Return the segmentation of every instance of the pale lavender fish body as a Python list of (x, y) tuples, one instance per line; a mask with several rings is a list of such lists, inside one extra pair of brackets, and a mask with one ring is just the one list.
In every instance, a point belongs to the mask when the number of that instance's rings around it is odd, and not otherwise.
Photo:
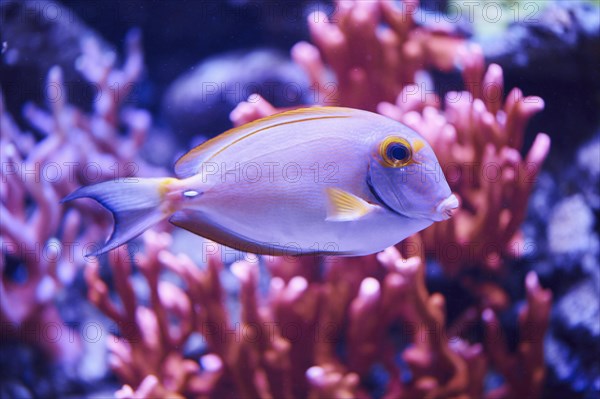
[(438, 221), (447, 219), (459, 203), (451, 192), (432, 149), (420, 135), (404, 125), (380, 115), (360, 110), (336, 107), (322, 107), (295, 110), (268, 117), (231, 130), (190, 151), (176, 163), (175, 171), (178, 178), (144, 179), (125, 187), (123, 182), (111, 181), (79, 189), (65, 200), (88, 196), (96, 199), (115, 214), (115, 231), (100, 253), (123, 244), (166, 217), (174, 224), (227, 246), (250, 252), (276, 255), (295, 254), (363, 255), (377, 252), (396, 243)]

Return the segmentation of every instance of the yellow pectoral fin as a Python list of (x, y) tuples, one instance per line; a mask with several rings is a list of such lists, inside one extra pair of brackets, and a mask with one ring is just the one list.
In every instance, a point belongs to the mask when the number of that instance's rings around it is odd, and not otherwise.
[(379, 207), (343, 190), (335, 188), (327, 188), (328, 205), (326, 221), (351, 221), (359, 219), (373, 211)]

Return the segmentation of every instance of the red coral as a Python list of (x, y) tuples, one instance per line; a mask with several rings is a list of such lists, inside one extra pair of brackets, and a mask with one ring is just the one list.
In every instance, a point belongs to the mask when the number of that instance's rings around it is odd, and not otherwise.
[[(316, 398), (369, 397), (367, 387), (375, 367), (383, 368), (389, 377), (384, 398), (478, 398), (484, 395), (483, 381), (489, 365), (505, 376), (505, 385), (487, 394), (491, 398), (539, 395), (544, 375), (542, 338), (548, 323), (552, 295), (541, 287), (534, 273), (526, 278), (527, 304), (519, 318), (521, 337), (515, 354), (509, 354), (494, 313), (509, 307), (507, 295), (498, 284), (462, 281), (478, 302), (448, 328), (443, 295), (429, 292), (425, 285), (425, 253), (436, 255), (450, 276), (476, 264), (486, 271), (499, 271), (506, 257), (522, 250), (519, 231), (534, 179), (548, 150), (549, 138), (540, 133), (525, 160), (521, 156), (525, 123), (544, 106), (538, 97), (525, 97), (515, 88), (504, 101), (501, 67), (492, 64), (484, 74), (484, 61), (477, 47), (465, 47), (463, 38), (417, 26), (411, 18), (417, 3), (405, 1), (399, 10), (390, 1), (339, 3), (332, 23), (321, 12), (310, 16), (311, 37), (316, 46), (301, 42), (291, 51), (295, 60), (306, 69), (322, 102), (374, 110), (410, 125), (426, 137), (434, 148), (454, 190), (462, 199), (462, 209), (448, 222), (436, 224), (419, 236), (377, 255), (357, 258), (247, 258), (229, 267), (240, 283), (241, 317), (237, 323), (225, 303), (227, 294), (220, 278), (226, 271), (218, 253), (211, 253), (203, 270), (187, 257), (169, 252), (170, 235), (146, 232), (144, 252), (131, 259), (126, 246), (112, 253), (109, 259), (120, 304), (111, 300), (106, 283), (100, 278), (97, 259), (85, 270), (89, 299), (118, 325), (120, 335), (109, 338), (110, 366), (124, 385), (116, 396), (123, 398), (182, 397), (307, 397)], [(76, 161), (82, 166), (96, 161), (105, 174), (113, 163), (120, 165), (139, 161), (136, 155), (150, 121), (145, 111), (131, 110), (123, 114), (131, 133), (121, 141), (117, 122), (123, 99), (143, 67), (138, 35), (129, 39), (130, 57), (121, 71), (113, 68), (114, 60), (102, 53), (94, 42), (86, 43), (80, 65), (85, 76), (107, 94), (115, 86), (118, 90), (97, 103), (94, 115), (87, 117), (63, 101), (50, 104), (51, 114), (29, 105), (25, 115), (48, 137), (37, 145), (17, 129), (2, 111), (2, 160), (18, 164), (46, 165), (54, 159)], [(78, 169), (75, 180), (31, 185), (17, 174), (7, 176), (2, 173), (2, 244), (45, 243), (40, 248), (52, 250), (61, 212), (55, 200), (90, 179)], [(41, 262), (37, 253), (22, 257), (30, 273), (25, 284), (17, 285), (2, 277), (2, 320), (59, 320), (57, 312), (47, 294), (60, 282), (54, 258)], [(417, 83), (417, 71), (429, 68), (445, 71), (454, 67), (460, 61), (467, 91), (446, 96), (443, 110), (439, 99)], [(231, 117), (236, 126), (279, 111), (259, 97), (252, 97), (233, 111)], [(65, 216), (62, 240), (77, 239), (84, 214), (79, 205)], [(481, 318), (487, 330), (484, 345), (467, 340), (461, 324)], [(182, 348), (189, 338), (200, 333), (206, 342), (207, 352), (197, 360), (184, 357)], [(272, 276), (267, 297), (258, 294), (258, 262), (263, 260)], [(139, 299), (131, 282), (136, 269), (142, 274), (149, 289), (148, 305)], [(61, 86), (60, 70), (52, 69), (49, 82)], [(490, 164), (498, 169), (497, 182), (484, 174)], [(456, 245), (461, 254), (453, 259), (443, 251)], [(99, 237), (102, 229), (85, 228), (86, 237)], [(162, 278), (163, 273), (175, 274), (180, 285)], [(31, 215), (24, 206), (29, 197), (36, 208)], [(48, 347), (49, 352), (60, 353), (64, 348)], [(6, 266), (4, 244), (1, 272)], [(338, 83), (328, 81), (332, 70)], [(400, 346), (393, 338), (407, 338)], [(68, 140), (76, 134), (81, 140)]]
[[(379, 113), (404, 123), (422, 134), (432, 146), (440, 162), (438, 172), (445, 175), (452, 189), (460, 199), (461, 207), (450, 220), (435, 224), (422, 232), (426, 252), (435, 254), (448, 274), (455, 275), (466, 268), (477, 267), (496, 272), (502, 271), (505, 259), (519, 257), (528, 249), (519, 229), (526, 215), (528, 200), (543, 162), (549, 152), (550, 140), (546, 134), (539, 132), (525, 159), (520, 155), (523, 145), (526, 124), (533, 115), (543, 109), (544, 104), (541, 98), (533, 96), (524, 97), (520, 89), (512, 89), (505, 100), (502, 94), (504, 90), (502, 69), (493, 63), (484, 72), (484, 60), (480, 49), (474, 45), (457, 51), (456, 57), (463, 62), (463, 78), (469, 91), (447, 93), (445, 100), (445, 109), (441, 108), (439, 99), (419, 85), (406, 85), (394, 103), (382, 102), (376, 107)], [(239, 125), (280, 111), (259, 96), (253, 96), (249, 101), (240, 103), (230, 116), (233, 123)]]
[[(119, 325), (120, 337), (110, 339), (111, 366), (125, 386), (119, 393), (120, 397), (182, 396), (303, 397), (369, 397), (365, 385), (374, 366), (381, 364), (390, 376), (385, 398), (414, 398), (481, 397), (488, 359), (508, 377), (503, 397), (522, 393), (527, 386), (538, 392), (543, 376), (542, 337), (548, 322), (550, 299), (548, 292), (540, 288), (535, 275), (527, 277), (528, 306), (521, 314), (522, 333), (518, 356), (509, 357), (503, 344), (486, 342), (484, 354), (481, 345), (458, 339), (446, 327), (444, 299), (440, 294), (430, 294), (425, 286), (425, 266), (420, 257), (403, 258), (394, 246), (376, 256), (357, 258), (327, 258), (324, 276), (313, 272), (318, 265), (319, 258), (267, 258), (266, 262), (273, 275), (267, 298), (257, 295), (258, 258), (253, 257), (234, 263), (230, 269), (240, 282), (241, 323), (233, 322), (225, 305), (225, 295), (219, 276), (224, 272), (219, 253), (212, 251), (205, 269), (199, 269), (188, 257), (168, 252), (169, 234), (148, 232), (145, 236), (146, 250), (136, 263), (149, 286), (149, 307), (139, 304), (130, 281), (132, 270), (126, 247), (116, 251), (110, 259), (122, 310), (109, 299), (106, 285), (98, 276), (97, 263), (86, 271), (90, 300)], [(193, 332), (203, 334), (209, 352), (197, 362), (183, 357), (181, 348)], [(400, 322), (402, 328), (401, 338), (406, 338), (409, 347), (398, 346), (388, 331)], [(159, 280), (164, 271), (174, 272), (184, 282), (181, 287)], [(522, 361), (528, 371), (521, 375), (513, 367)], [(483, 315), (489, 329), (491, 321), (488, 310)], [(345, 355), (340, 357), (338, 347), (344, 341)], [(399, 353), (405, 366), (398, 364), (395, 358)], [(408, 380), (400, 378), (407, 370), (411, 376)], [(529, 336), (526, 331), (535, 331), (536, 336)], [(533, 322), (535, 330), (527, 329)]]
[(430, 106), (417, 100), (425, 98), (425, 94), (417, 87), (408, 87), (399, 95), (395, 105), (383, 102), (379, 107), (379, 112), (405, 123), (423, 135), (433, 147), (452, 190), (458, 195), (461, 201), (461, 209), (448, 221), (435, 224), (423, 232), (424, 241), (427, 251), (435, 252), (448, 273), (455, 274), (465, 267), (480, 266), (492, 271), (500, 271), (505, 257), (519, 257), (526, 249), (519, 229), (525, 217), (528, 199), (542, 164), (549, 150), (550, 138), (542, 132), (538, 134), (527, 156), (523, 160), (521, 153), (526, 123), (531, 116), (542, 109), (545, 103), (537, 96), (524, 97), (520, 90), (514, 88), (504, 101), (502, 95), (504, 88), (501, 68), (497, 65), (490, 65), (484, 76), (483, 57), (477, 47), (473, 47), (461, 56), (465, 62), (463, 77), (470, 91), (448, 93), (446, 97), (444, 110), (434, 105)]
[[(447, 71), (453, 68), (455, 55), (464, 44), (465, 40), (442, 30), (436, 31), (419, 27), (412, 18), (418, 9), (419, 1), (405, 1), (397, 5), (389, 1), (338, 1), (335, 5), (335, 12), (330, 20), (323, 12), (315, 12), (307, 18), (312, 40), (317, 46), (304, 42), (297, 43), (292, 50), (292, 58), (304, 68), (312, 82), (311, 88), (319, 93), (317, 102), (329, 105), (340, 105), (374, 111), (381, 101), (392, 101), (405, 86), (415, 82), (416, 71), (431, 68)], [(332, 81), (325, 66), (326, 61), (337, 79)]]
[(492, 363), (505, 378), (505, 383), (487, 394), (488, 399), (536, 397), (540, 397), (545, 376), (544, 349), (544, 336), (548, 326), (552, 299), (551, 291), (541, 288), (537, 275), (531, 271), (526, 277), (525, 283), (527, 304), (522, 308), (519, 314), (520, 340), (515, 354), (510, 354), (505, 338), (497, 332), (499, 324), (495, 314), (491, 309), (485, 310), (482, 316), (486, 329), (486, 350)]
[[(406, 325), (415, 327), (416, 331), (413, 335), (412, 346), (404, 351), (403, 358), (411, 370), (413, 375), (410, 383), (406, 385), (397, 380), (395, 390), (404, 397), (425, 397), (429, 398), (454, 397), (466, 390), (469, 382), (469, 376), (467, 366), (462, 358), (448, 346), (447, 336), (441, 334), (445, 332), (445, 300), (440, 294), (429, 295), (425, 285), (425, 266), (419, 257), (403, 259), (396, 249), (392, 247), (379, 254), (378, 258), (386, 267), (394, 272), (386, 277), (386, 282), (395, 296), (390, 303), (401, 303), (399, 314)], [(391, 305), (386, 309), (394, 309)], [(388, 363), (393, 364), (391, 358)]]
[(114, 321), (119, 329), (120, 337), (111, 336), (107, 342), (110, 353), (109, 364), (120, 380), (126, 384), (117, 396), (124, 398), (131, 397), (142, 398), (163, 397), (180, 394), (190, 396), (205, 395), (212, 392), (223, 371), (222, 363), (218, 356), (209, 354), (204, 356), (199, 363), (183, 357), (181, 349), (199, 321), (194, 317), (195, 313), (193, 297), (198, 293), (194, 286), (186, 292), (172, 283), (159, 280), (162, 257), (184, 277), (198, 279), (203, 277), (187, 258), (172, 259), (161, 252), (170, 243), (170, 236), (165, 233), (160, 234), (149, 232), (145, 234), (146, 252), (138, 256), (135, 262), (144, 276), (150, 291), (150, 307), (139, 305), (130, 278), (132, 271), (132, 262), (126, 245), (111, 253), (110, 262), (115, 277), (115, 287), (121, 301), (121, 308), (111, 301), (107, 286), (98, 276), (98, 264), (96, 260), (85, 270), (89, 299)]

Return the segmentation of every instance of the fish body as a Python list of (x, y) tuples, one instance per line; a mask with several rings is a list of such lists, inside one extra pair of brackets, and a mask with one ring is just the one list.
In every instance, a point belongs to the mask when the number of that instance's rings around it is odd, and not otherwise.
[(231, 130), (195, 148), (182, 157), (175, 165), (176, 178), (140, 179), (124, 189), (124, 183), (107, 182), (79, 189), (66, 200), (87, 196), (96, 199), (115, 214), (115, 231), (101, 253), (124, 243), (160, 220), (168, 218), (173, 224), (230, 247), (258, 254), (311, 254), (362, 255), (376, 252), (396, 243), (437, 221), (446, 219), (459, 204), (450, 191), (433, 151), (421, 136), (406, 126), (380, 115), (365, 111), (338, 107), (320, 107), (290, 111), (265, 118)]

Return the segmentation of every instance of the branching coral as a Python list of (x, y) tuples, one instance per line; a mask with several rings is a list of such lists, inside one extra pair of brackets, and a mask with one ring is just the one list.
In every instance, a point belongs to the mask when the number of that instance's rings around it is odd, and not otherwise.
[(521, 310), (519, 314), (520, 340), (515, 354), (510, 354), (506, 341), (502, 335), (498, 333), (498, 322), (495, 313), (490, 309), (484, 310), (483, 317), (486, 332), (485, 336), (486, 340), (485, 345), (491, 362), (505, 378), (505, 384), (488, 393), (487, 398), (491, 399), (508, 398), (539, 397), (542, 391), (542, 385), (546, 374), (545, 370), (543, 346), (544, 336), (547, 329), (552, 298), (551, 291), (541, 288), (537, 275), (531, 271), (527, 276), (525, 282), (527, 294), (527, 303)]
[[(150, 290), (149, 307), (138, 305), (133, 287), (128, 278), (132, 272), (132, 260), (125, 246), (111, 254), (110, 264), (115, 277), (115, 287), (121, 301), (121, 309), (110, 300), (108, 288), (98, 276), (99, 263), (95, 260), (85, 271), (89, 299), (114, 321), (119, 328), (120, 336), (109, 337), (110, 365), (121, 381), (126, 384), (116, 395), (121, 398), (132, 397), (140, 398), (194, 396), (205, 394), (212, 391), (222, 371), (221, 362), (215, 355), (205, 355), (201, 363), (205, 371), (200, 374), (200, 365), (196, 362), (183, 358), (181, 348), (190, 335), (195, 324), (194, 311), (197, 306), (194, 295), (198, 293), (198, 284), (203, 276), (195, 266), (185, 259), (172, 260), (167, 264), (174, 265), (183, 276), (193, 279), (194, 286), (189, 287), (188, 294), (172, 283), (158, 280), (161, 270), (160, 253), (170, 241), (170, 236), (165, 233), (160, 234), (149, 232), (146, 236), (146, 251), (135, 258), (135, 264), (144, 276)], [(214, 290), (221, 289), (218, 284)]]
[[(70, 284), (78, 268), (85, 262), (84, 255), (93, 250), (90, 244), (102, 239), (107, 227), (106, 215), (90, 204), (80, 204), (64, 213), (59, 200), (81, 185), (138, 173), (148, 173), (147, 169), (136, 155), (150, 123), (148, 112), (132, 109), (126, 111), (122, 119), (130, 129), (126, 136), (120, 136), (116, 114), (142, 68), (142, 58), (139, 35), (134, 33), (128, 38), (128, 56), (123, 71), (114, 67), (114, 60), (100, 52), (98, 45), (91, 41), (85, 45), (80, 64), (81, 71), (98, 90), (95, 113), (88, 116), (68, 103), (67, 90), (60, 68), (54, 67), (49, 72), (45, 87), (50, 113), (33, 104), (28, 104), (24, 110), (25, 117), (43, 137), (38, 143), (32, 134), (22, 132), (13, 121), (0, 102), (0, 120), (1, 126), (0, 147), (1, 173), (0, 236), (2, 247), (0, 291), (2, 295), (1, 320), (15, 338), (32, 340), (55, 359), (72, 360), (78, 353), (77, 342), (65, 342), (77, 334), (68, 333), (54, 305), (55, 294), (61, 285)], [(45, 332), (52, 326), (59, 328), (62, 339), (56, 339)], [(15, 265), (24, 275), (19, 282), (8, 270)], [(31, 334), (25, 333), (24, 329), (32, 330)]]
[[(250, 258), (234, 263), (230, 269), (240, 282), (241, 317), (239, 324), (233, 321), (225, 305), (224, 291), (219, 276), (223, 271), (219, 251), (208, 251), (207, 266), (202, 270), (184, 255), (173, 255), (168, 249), (170, 235), (150, 232), (145, 235), (145, 252), (134, 262), (149, 286), (148, 307), (140, 304), (129, 280), (133, 271), (127, 249), (122, 249), (109, 258), (122, 308), (110, 301), (106, 284), (99, 278), (97, 262), (86, 273), (90, 299), (119, 326), (120, 336), (110, 340), (111, 367), (125, 384), (118, 397), (186, 396), (289, 397), (370, 397), (367, 384), (375, 367), (383, 367), (389, 378), (383, 397), (406, 398), (482, 397), (486, 365), (489, 361), (507, 377), (507, 385), (502, 391), (504, 397), (514, 397), (530, 386), (534, 395), (543, 376), (542, 337), (548, 322), (550, 303), (549, 293), (540, 288), (534, 273), (527, 278), (528, 303), (520, 319), (522, 333), (517, 355), (507, 355), (503, 333), (490, 310), (483, 311), (486, 331), (495, 333), (485, 337), (485, 348), (450, 334), (445, 321), (444, 298), (439, 294), (429, 294), (425, 286), (425, 266), (420, 257), (403, 258), (393, 246), (377, 256), (358, 258), (327, 258), (320, 275), (318, 258), (289, 258), (265, 257), (264, 262), (272, 276), (267, 297), (263, 299), (257, 292), (258, 258)], [(193, 332), (202, 334), (207, 352), (197, 360), (182, 357), (182, 347)], [(182, 280), (181, 286), (158, 279), (167, 270)], [(511, 366), (521, 360), (527, 371), (520, 373)], [(500, 397), (495, 390), (489, 397)]]
[[(316, 12), (308, 17), (311, 39), (317, 46), (304, 42), (298, 43), (292, 50), (292, 58), (304, 68), (312, 82), (311, 88), (319, 94), (316, 102), (328, 105), (341, 105), (374, 111), (381, 101), (392, 101), (405, 86), (415, 82), (416, 71), (430, 68), (447, 71), (453, 68), (455, 55), (466, 41), (442, 28), (436, 30), (423, 28), (416, 24), (414, 17), (419, 5), (419, 1), (406, 1), (396, 4), (390, 1), (338, 1), (335, 5), (335, 12), (330, 20), (324, 12)], [(328, 74), (325, 63), (329, 65), (335, 76), (334, 82)]]
[[(89, 299), (116, 324), (119, 333), (109, 338), (110, 365), (123, 385), (117, 398), (185, 397), (338, 398), (369, 398), (373, 379), (383, 374), (388, 382), (377, 387), (385, 398), (483, 398), (484, 379), (489, 366), (504, 375), (504, 385), (486, 394), (488, 398), (538, 396), (544, 375), (542, 336), (547, 328), (551, 299), (532, 273), (526, 279), (527, 302), (519, 318), (521, 336), (515, 353), (510, 355), (496, 313), (509, 307), (507, 294), (496, 284), (465, 283), (478, 302), (448, 327), (443, 295), (428, 292), (425, 283), (425, 254), (436, 256), (451, 276), (475, 265), (494, 271), (501, 269), (504, 258), (524, 250), (519, 233), (530, 191), (549, 146), (547, 135), (539, 134), (525, 160), (521, 156), (525, 123), (544, 106), (538, 97), (524, 97), (516, 88), (503, 100), (502, 68), (492, 64), (485, 73), (482, 54), (448, 31), (420, 27), (411, 19), (418, 3), (405, 1), (400, 9), (388, 1), (338, 3), (333, 23), (321, 12), (310, 16), (312, 44), (300, 43), (291, 51), (294, 59), (306, 69), (322, 102), (374, 110), (407, 124), (424, 135), (433, 146), (452, 187), (462, 200), (462, 209), (454, 218), (379, 254), (357, 258), (247, 258), (229, 267), (240, 283), (240, 321), (226, 307), (226, 292), (220, 277), (226, 272), (216, 245), (201, 269), (188, 257), (171, 253), (169, 233), (146, 232), (144, 252), (131, 254), (125, 246), (108, 255), (119, 302), (112, 299), (108, 284), (100, 277), (100, 260), (92, 259), (85, 271)], [(16, 325), (32, 320), (43, 325), (61, 322), (51, 294), (73, 274), (90, 248), (73, 252), (74, 257), (59, 256), (66, 244), (99, 241), (106, 225), (93, 206), (78, 203), (64, 214), (57, 200), (80, 185), (136, 173), (148, 175), (153, 172), (136, 156), (151, 121), (148, 112), (123, 108), (123, 102), (143, 67), (139, 36), (134, 32), (128, 39), (129, 56), (122, 71), (114, 68), (114, 56), (104, 54), (94, 42), (86, 42), (78, 67), (100, 93), (90, 117), (69, 105), (63, 96), (49, 103), (50, 114), (31, 104), (25, 110), (26, 117), (45, 137), (40, 143), (19, 131), (2, 108), (2, 147), (1, 235), (3, 252), (0, 285), (2, 320)], [(460, 62), (467, 91), (447, 94), (444, 105), (425, 87), (417, 85), (416, 71), (430, 68), (447, 71)], [(279, 111), (258, 96), (239, 105), (230, 117), (237, 126)], [(203, 356), (187, 357), (182, 349), (190, 338), (200, 335), (206, 345)], [(26, 283), (14, 283), (6, 271), (15, 258), (27, 269)], [(483, 344), (467, 338), (466, 321), (480, 321), (485, 325)], [(271, 276), (267, 297), (258, 294), (259, 262), (263, 262)], [(47, 340), (39, 343), (57, 357), (76, 353), (76, 345), (67, 349)], [(148, 298), (140, 298), (131, 280), (138, 270), (148, 287)], [(50, 70), (47, 87), (64, 87), (59, 68)], [(47, 178), (53, 164), (62, 168), (60, 178)], [(338, 80), (332, 87), (325, 61)], [(127, 135), (121, 134), (119, 120), (127, 125)]]
[[(211, 253), (205, 270), (201, 270), (185, 255), (176, 256), (164, 249), (171, 237), (166, 233), (158, 234), (149, 231), (145, 236), (145, 252), (135, 260), (150, 289), (150, 308), (136, 304), (134, 289), (128, 279), (132, 272), (129, 255), (126, 249), (120, 249), (118, 257), (110, 259), (123, 309), (118, 308), (109, 298), (108, 288), (99, 277), (97, 263), (86, 272), (90, 300), (115, 322), (122, 335), (110, 345), (111, 367), (126, 385), (118, 392), (118, 397), (151, 397), (162, 396), (177, 397), (181, 395), (188, 397), (230, 395), (234, 392), (245, 397), (291, 397), (290, 365), (285, 356), (291, 347), (265, 320), (258, 312), (256, 300), (256, 264), (245, 261), (232, 266), (240, 280), (243, 309), (242, 324), (233, 324), (225, 307), (224, 292), (218, 276), (223, 266), (217, 252)], [(200, 363), (182, 358), (181, 347), (193, 332), (201, 333), (212, 353), (202, 356)], [(163, 268), (175, 273), (180, 277), (186, 287), (185, 291), (173, 284), (158, 280)]]
[(414, 257), (408, 260), (402, 259), (393, 247), (379, 255), (379, 259), (389, 268), (395, 269), (398, 274), (386, 278), (393, 280), (397, 295), (403, 296), (390, 302), (395, 303), (402, 301), (402, 307), (401, 318), (409, 325), (416, 326), (419, 331), (413, 337), (413, 346), (403, 352), (403, 358), (411, 370), (413, 377), (411, 383), (404, 387), (398, 380), (399, 392), (408, 397), (442, 397), (455, 396), (464, 391), (469, 383), (469, 378), (466, 365), (459, 355), (452, 351), (448, 345), (446, 337), (441, 336), (445, 323), (444, 298), (439, 294), (429, 295), (425, 286), (424, 274), (426, 269), (420, 258)]
[[(321, 312), (348, 327), (346, 362), (340, 362), (326, 345), (307, 375), (309, 382), (320, 381), (313, 396), (361, 395), (360, 382), (365, 380), (367, 371), (377, 362), (383, 364), (390, 376), (385, 397), (483, 397), (486, 371), (489, 364), (504, 376), (506, 384), (484, 395), (489, 398), (539, 396), (544, 375), (543, 334), (547, 327), (551, 298), (549, 291), (540, 288), (536, 275), (530, 273), (526, 280), (527, 304), (520, 316), (521, 339), (516, 354), (510, 355), (495, 314), (509, 308), (509, 297), (496, 282), (477, 282), (464, 276), (460, 283), (473, 294), (476, 303), (445, 329), (444, 298), (438, 294), (429, 295), (424, 285), (422, 260), (426, 254), (437, 258), (449, 276), (454, 276), (472, 267), (495, 273), (504, 270), (505, 261), (529, 250), (519, 230), (525, 216), (528, 199), (550, 145), (549, 137), (539, 132), (527, 155), (522, 157), (525, 127), (529, 119), (544, 108), (542, 98), (525, 95), (518, 89), (513, 89), (504, 97), (503, 72), (497, 64), (486, 68), (480, 48), (474, 45), (465, 46), (461, 40), (455, 40), (441, 53), (414, 50), (414, 54), (437, 54), (438, 65), (423, 58), (386, 72), (384, 59), (397, 60), (419, 45), (404, 35), (400, 50), (386, 46), (384, 38), (392, 34), (385, 28), (375, 33), (380, 14), (396, 33), (415, 27), (400, 13), (395, 16), (406, 25), (390, 24), (390, 3), (339, 3), (336, 24), (311, 24), (311, 35), (319, 48), (300, 42), (292, 51), (293, 58), (304, 67), (317, 87), (326, 88), (327, 71), (323, 59), (327, 60), (337, 79), (339, 96), (319, 97), (321, 103), (374, 109), (419, 131), (432, 145), (441, 162), (436, 172), (445, 174), (453, 190), (461, 199), (461, 210), (449, 221), (436, 224), (409, 241), (413, 257), (404, 261), (392, 247), (377, 257), (386, 268), (387, 276), (371, 279), (376, 273), (353, 277), (357, 268), (369, 268), (374, 259), (366, 257), (354, 262), (363, 266), (348, 267), (353, 261), (345, 259), (343, 276), (325, 283), (325, 292), (331, 292)], [(409, 382), (401, 378), (402, 373), (384, 336), (394, 317), (411, 326), (418, 325), (424, 331), (439, 339), (414, 339), (411, 347), (403, 351), (402, 358), (411, 375)], [(447, 93), (443, 106), (437, 95), (424, 85), (415, 83), (415, 72), (432, 66), (441, 71), (454, 66), (462, 69), (466, 91)], [(262, 98), (254, 96), (231, 113), (232, 122), (236, 125), (279, 112)], [(467, 326), (479, 323), (481, 315), (485, 326), (484, 343), (471, 343), (465, 338)], [(349, 41), (359, 30), (370, 32), (365, 39)], [(354, 53), (351, 44), (359, 43), (370, 45)], [(317, 14), (310, 19), (325, 21), (324, 15)], [(365, 90), (385, 85), (383, 90)]]
[(489, 270), (499, 271), (506, 257), (518, 257), (528, 250), (519, 229), (526, 215), (528, 199), (550, 145), (549, 136), (539, 133), (524, 160), (520, 155), (527, 120), (544, 106), (543, 99), (534, 96), (524, 97), (519, 89), (512, 89), (504, 102), (502, 69), (497, 65), (490, 65), (484, 76), (484, 64), (480, 50), (474, 47), (462, 55), (464, 62), (463, 78), (469, 91), (453, 92), (446, 95), (444, 111), (423, 101), (426, 95), (420, 87), (407, 86), (398, 97), (395, 104), (381, 103), (378, 108), (380, 113), (403, 122), (421, 133), (433, 147), (441, 164), (439, 173), (444, 172), (452, 189), (461, 198), (461, 210), (449, 221), (437, 224), (423, 232), (426, 249), (436, 254), (449, 274), (456, 274), (464, 267), (481, 266)]
[[(39, 170), (32, 169), (32, 176), (26, 178), (20, 173), (10, 176), (2, 173), (2, 202), (0, 206), (2, 258), (0, 258), (0, 320), (3, 326), (3, 335), (7, 334), (40, 346), (53, 358), (68, 361), (76, 357), (79, 342), (65, 333), (68, 329), (63, 323), (53, 302), (54, 296), (61, 283), (60, 275), (72, 273), (66, 268), (70, 266), (61, 255), (64, 250), (63, 244), (55, 237), (61, 218), (61, 212), (57, 194), (53, 187), (39, 176)], [(15, 147), (11, 145), (2, 148), (2, 162), (24, 165)], [(68, 242), (74, 239), (73, 235), (78, 222), (74, 215), (68, 215), (65, 221), (63, 239)], [(17, 259), (22, 261), (27, 274), (20, 278), (11, 278), (10, 263)], [(29, 215), (26, 205), (28, 200), (37, 205), (35, 211)]]
[[(405, 11), (413, 5), (403, 5), (404, 14), (388, 2), (352, 2), (338, 4), (335, 24), (318, 22), (326, 16), (319, 14), (309, 18), (313, 38), (327, 57), (338, 81), (335, 85), (343, 95), (332, 104), (371, 109), (404, 123), (422, 134), (434, 148), (440, 162), (437, 169), (421, 173), (444, 173), (452, 189), (461, 200), (461, 210), (449, 221), (435, 224), (423, 233), (427, 253), (437, 256), (448, 274), (454, 275), (469, 267), (481, 267), (489, 271), (501, 271), (506, 258), (518, 257), (531, 249), (530, 243), (525, 243), (520, 232), (520, 226), (525, 218), (528, 199), (542, 164), (549, 151), (550, 141), (546, 134), (539, 133), (525, 159), (521, 155), (526, 125), (529, 119), (544, 108), (543, 100), (535, 96), (525, 96), (518, 88), (512, 89), (504, 99), (503, 71), (499, 65), (490, 65), (486, 71), (482, 51), (475, 45), (466, 45), (460, 40), (452, 46), (440, 46), (451, 53), (438, 53), (432, 50), (405, 50), (419, 47), (413, 36), (420, 37), (420, 29), (412, 21), (412, 14)], [(446, 94), (443, 108), (437, 95), (424, 84), (414, 84), (415, 71), (428, 68), (447, 69), (453, 66), (461, 68), (466, 90)], [(387, 58), (378, 37), (392, 34), (387, 27), (379, 31), (379, 15), (383, 15), (390, 26), (396, 26), (396, 35), (405, 39), (399, 51), (396, 47), (387, 51), (393, 54), (411, 53), (420, 54), (417, 63), (410, 63), (407, 70), (397, 65), (389, 70), (380, 66)], [(240, 104), (230, 115), (233, 124), (239, 125), (280, 111), (258, 96), (253, 96)], [(325, 67), (317, 49), (307, 43), (300, 43), (292, 51), (293, 58), (306, 69), (313, 80), (326, 79)], [(408, 71), (410, 79), (394, 83), (382, 81), (396, 78)], [(367, 43), (368, 51), (361, 47), (359, 52), (354, 51), (354, 43)], [(370, 32), (367, 37), (350, 41), (359, 32)], [(387, 90), (370, 90), (382, 84)], [(393, 103), (384, 100), (391, 97), (396, 98)], [(355, 102), (354, 97), (366, 102)], [(437, 62), (426, 61), (433, 57)], [(376, 79), (379, 83), (365, 80)]]
[[(0, 294), (2, 298), (0, 305), (0, 319), (10, 335), (41, 346), (52, 358), (69, 361), (76, 357), (79, 342), (69, 342), (71, 334), (62, 334), (69, 329), (63, 323), (53, 302), (55, 293), (64, 280), (69, 280), (73, 273), (70, 262), (72, 256), (64, 256), (69, 250), (63, 243), (75, 244), (79, 222), (79, 216), (70, 212), (64, 219), (62, 242), (57, 239), (62, 219), (62, 211), (59, 202), (60, 196), (56, 187), (47, 177), (48, 169), (43, 169), (48, 163), (48, 156), (56, 150), (57, 140), (53, 136), (33, 148), (32, 141), (16, 127), (2, 105), (0, 111), (2, 127), (0, 158), (2, 164), (0, 216), (0, 239), (2, 246), (2, 257), (0, 261)], [(24, 277), (14, 279), (9, 270), (11, 262), (22, 262)], [(52, 326), (60, 332), (59, 340), (44, 332)], [(49, 75), (49, 83), (60, 79), (60, 72), (54, 69)], [(23, 153), (27, 155), (25, 159), (21, 158)], [(33, 204), (33, 211), (27, 204)]]

